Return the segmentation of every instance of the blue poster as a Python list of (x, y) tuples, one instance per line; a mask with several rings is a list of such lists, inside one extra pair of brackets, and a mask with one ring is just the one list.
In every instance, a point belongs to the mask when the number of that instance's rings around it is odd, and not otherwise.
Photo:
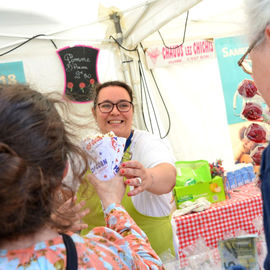
[(21, 83), (25, 83), (25, 77), (23, 65), (22, 61), (17, 61), (19, 62), (0, 63), (0, 84), (10, 84)]
[(248, 44), (244, 37), (240, 36), (234, 36), (236, 37), (221, 38), (215, 39), (215, 44), (216, 52), (220, 74), (223, 90), (226, 108), (227, 118), (228, 124), (233, 124), (242, 122), (247, 121), (240, 116), (242, 109), (242, 100), (237, 93), (238, 85), (245, 79), (252, 80), (251, 76), (244, 72), (241, 67), (238, 66), (237, 62), (244, 54), (248, 48)]
[(269, 109), (260, 95), (251, 76), (243, 71), (241, 67), (238, 66), (239, 59), (244, 55), (248, 48), (248, 43), (244, 36), (237, 36), (233, 37), (215, 39), (215, 44), (216, 52), (222, 85), (226, 109), (227, 118), (235, 161), (237, 163), (252, 163), (256, 172), (258, 172), (261, 160), (261, 153), (265, 147), (265, 143), (267, 140), (266, 134), (269, 134), (269, 128), (270, 118), (268, 115)]

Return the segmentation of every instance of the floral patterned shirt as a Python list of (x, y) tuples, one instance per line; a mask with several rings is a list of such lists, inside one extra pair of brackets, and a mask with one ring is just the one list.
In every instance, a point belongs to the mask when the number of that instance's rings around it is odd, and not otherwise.
[[(98, 269), (109, 269), (113, 270), (118, 269), (149, 269), (153, 270), (160, 269), (164, 269), (162, 262), (151, 247), (146, 235), (136, 224), (121, 205), (111, 204), (104, 212), (107, 227), (96, 227), (85, 236), (83, 237), (75, 233), (68, 233), (72, 238), (76, 246), (78, 258), (78, 269), (87, 269), (91, 270)], [(61, 235), (57, 237), (47, 241), (40, 242), (29, 248), (13, 250), (0, 250), (0, 270), (15, 269), (66, 269), (66, 249)]]

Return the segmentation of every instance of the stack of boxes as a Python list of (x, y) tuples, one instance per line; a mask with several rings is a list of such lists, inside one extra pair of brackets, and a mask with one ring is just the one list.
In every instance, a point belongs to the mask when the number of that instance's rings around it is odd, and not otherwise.
[(194, 201), (199, 198), (203, 197), (207, 199), (211, 203), (222, 201), (229, 197), (228, 191), (236, 188), (245, 184), (251, 183), (255, 180), (256, 176), (253, 165), (244, 163), (236, 164), (232, 170), (227, 170), (224, 175), (224, 177), (218, 175), (212, 178), (210, 171), (209, 163), (205, 160), (198, 160), (194, 161), (179, 161), (175, 163), (177, 172), (176, 184), (174, 188), (174, 194), (177, 208), (186, 201)]
[(254, 169), (252, 164), (248, 164), (240, 163), (242, 164), (237, 164), (237, 168), (234, 169), (236, 170), (227, 171), (225, 174), (225, 181), (226, 189), (227, 191), (252, 182), (255, 180), (256, 176)]
[(179, 161), (175, 163), (177, 171), (176, 184), (174, 188), (174, 194), (176, 203), (176, 207), (179, 208), (181, 204), (187, 201), (195, 201), (196, 199), (204, 197), (205, 198), (212, 203), (225, 200), (226, 199), (223, 181), (223, 178), (220, 176), (216, 176), (212, 178), (208, 161), (204, 160), (197, 160), (193, 161)]

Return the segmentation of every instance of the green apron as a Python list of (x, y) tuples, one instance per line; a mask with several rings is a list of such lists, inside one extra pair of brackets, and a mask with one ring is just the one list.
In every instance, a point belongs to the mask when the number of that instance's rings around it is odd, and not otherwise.
[[(146, 234), (150, 242), (152, 247), (159, 256), (164, 252), (170, 251), (171, 255), (175, 257), (175, 252), (173, 242), (173, 233), (171, 223), (171, 216), (155, 217), (147, 216), (142, 214), (137, 211), (132, 202), (132, 199), (127, 194), (129, 191), (129, 186), (127, 186), (125, 195), (122, 200), (122, 204), (126, 210), (136, 223)], [(90, 213), (83, 218), (84, 222), (89, 225), (89, 227), (81, 231), (81, 235), (86, 235), (92, 228), (99, 226), (105, 226), (104, 215), (102, 210), (102, 206), (99, 198), (93, 188), (92, 184), (88, 183), (89, 187), (84, 191), (86, 185), (82, 183), (79, 188), (77, 195), (78, 201), (85, 200), (86, 202), (86, 207), (90, 209)], [(127, 150), (124, 154), (123, 158), (123, 162), (130, 160), (129, 146)]]

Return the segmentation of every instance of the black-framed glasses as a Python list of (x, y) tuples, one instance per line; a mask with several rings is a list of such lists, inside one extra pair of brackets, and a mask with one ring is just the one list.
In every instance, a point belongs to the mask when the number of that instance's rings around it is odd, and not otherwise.
[(251, 51), (255, 46), (257, 42), (257, 40), (253, 42), (249, 47), (243, 56), (239, 59), (238, 64), (243, 70), (245, 72), (248, 74), (252, 75), (252, 62), (249, 56), (249, 54)]
[(115, 105), (119, 112), (128, 112), (131, 108), (133, 105), (133, 103), (129, 101), (121, 100), (120, 102), (114, 103), (109, 101), (105, 101), (97, 104), (97, 105), (99, 109), (102, 113), (110, 113), (113, 109)]

